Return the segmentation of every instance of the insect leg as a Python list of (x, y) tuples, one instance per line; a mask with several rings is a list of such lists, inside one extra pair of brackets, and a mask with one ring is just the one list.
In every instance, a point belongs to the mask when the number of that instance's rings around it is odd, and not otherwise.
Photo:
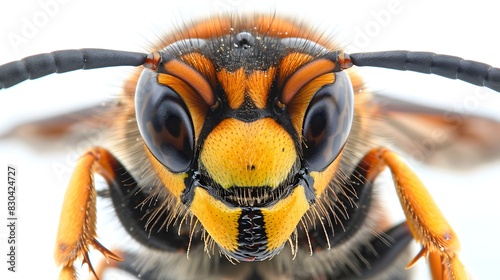
[(80, 158), (70, 180), (65, 196), (60, 218), (54, 257), (57, 264), (62, 267), (59, 279), (77, 279), (74, 264), (77, 259), (82, 258), (83, 262), (87, 263), (91, 272), (95, 275), (96, 274), (89, 260), (88, 253), (91, 246), (101, 252), (106, 258), (121, 261), (121, 258), (107, 249), (96, 240), (96, 192), (94, 185), (93, 174), (96, 173), (104, 177), (108, 183), (112, 182), (116, 176), (118, 163), (117, 159), (108, 151), (99, 147), (94, 147)]
[[(467, 279), (467, 275), (463, 266), (458, 257), (458, 253), (460, 246), (457, 236), (432, 198), (430, 194), (421, 181), (405, 162), (403, 162), (397, 154), (385, 148), (378, 148), (370, 151), (364, 158), (378, 172), (383, 168), (388, 166), (392, 174), (398, 196), (408, 222), (408, 225), (416, 241), (422, 245), (422, 249), (412, 261), (406, 267), (410, 267), (423, 256), (431, 255), (434, 260), (431, 264), (434, 271), (440, 262), (441, 276), (434, 275), (434, 279)], [(434, 261), (437, 257), (441, 262)]]
[[(105, 273), (110, 269), (115, 269), (118, 270), (111, 275), (118, 277), (124, 274), (140, 278), (142, 280), (148, 280), (155, 279), (154, 274), (150, 271), (141, 272), (134, 263), (138, 258), (138, 255), (134, 253), (130, 252), (123, 251), (119, 251), (119, 255), (123, 257), (124, 260), (119, 262), (115, 261), (101, 260), (99, 264), (96, 266), (94, 278), (89, 278), (92, 280), (104, 279)], [(115, 277), (110, 279), (116, 279)]]
[(105, 271), (111, 268), (116, 268), (120, 267), (123, 263), (127, 262), (127, 257), (126, 252), (117, 250), (112, 250), (123, 258), (123, 261), (117, 262), (119, 261), (110, 261), (106, 259), (104, 259), (100, 260), (98, 264), (96, 265), (94, 277), (90, 277), (91, 280), (105, 279), (104, 277)]
[(106, 272), (110, 269), (115, 269), (120, 272), (113, 272), (118, 274), (112, 274), (116, 277), (120, 277), (123, 274), (128, 274), (131, 276), (139, 277), (143, 280), (154, 279), (148, 274), (141, 274), (137, 268), (133, 263), (137, 258), (136, 255), (130, 252), (123, 251), (119, 251), (119, 255), (123, 257), (124, 261), (118, 262), (114, 261), (102, 260), (100, 262), (96, 267), (95, 272), (96, 270), (95, 278), (89, 278), (93, 280), (100, 279), (104, 279)]

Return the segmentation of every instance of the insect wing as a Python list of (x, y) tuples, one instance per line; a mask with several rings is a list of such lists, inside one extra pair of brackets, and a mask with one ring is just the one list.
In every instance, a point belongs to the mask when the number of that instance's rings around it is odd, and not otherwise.
[[(385, 95), (375, 94), (373, 100), (378, 106), (378, 115), (384, 124), (380, 134), (392, 145), (401, 150), (412, 159), (427, 164), (459, 170), (465, 170), (500, 159), (500, 115), (486, 115), (482, 110), (454, 111), (431, 104), (422, 104), (406, 101), (404, 99)], [(491, 91), (487, 89), (480, 89), (484, 91)], [(488, 94), (497, 94), (492, 91)]]

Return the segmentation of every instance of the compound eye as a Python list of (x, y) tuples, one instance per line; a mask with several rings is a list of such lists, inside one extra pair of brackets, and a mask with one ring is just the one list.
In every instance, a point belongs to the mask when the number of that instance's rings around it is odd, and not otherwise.
[(173, 90), (170, 87), (162, 85), (157, 82), (157, 74), (149, 70), (144, 70), (139, 80), (136, 91), (136, 111), (138, 126), (141, 134), (149, 150), (155, 157), (160, 162), (169, 170), (176, 173), (187, 171), (190, 167), (194, 156), (194, 136), (192, 120), (186, 105), (180, 96)]
[(342, 150), (347, 140), (351, 127), (353, 119), (353, 110), (354, 99), (352, 85), (348, 76), (345, 72), (335, 72), (335, 82), (324, 86), (315, 94), (309, 105), (304, 118), (303, 129), (303, 135), (304, 141), (302, 145), (304, 160), (311, 171), (321, 171), (325, 169), (332, 163)]

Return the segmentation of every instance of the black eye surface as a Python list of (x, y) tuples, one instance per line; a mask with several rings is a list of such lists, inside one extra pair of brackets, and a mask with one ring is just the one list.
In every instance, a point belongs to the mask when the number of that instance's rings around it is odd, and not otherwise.
[(136, 110), (137, 120), (140, 132), (148, 148), (158, 161), (162, 163), (166, 168), (175, 173), (187, 171), (190, 167), (193, 159), (194, 143), (194, 134), (192, 121), (187, 108), (181, 97), (171, 88), (158, 83), (154, 72), (149, 70), (144, 70), (139, 80), (136, 91)]
[(350, 131), (353, 119), (353, 110), (354, 99), (352, 85), (346, 72), (337, 72), (335, 82), (324, 86), (315, 94), (309, 105), (304, 118), (303, 129), (304, 144), (302, 144), (303, 153), (303, 157), (310, 170), (315, 171), (322, 171), (332, 163), (338, 155), (344, 146)]

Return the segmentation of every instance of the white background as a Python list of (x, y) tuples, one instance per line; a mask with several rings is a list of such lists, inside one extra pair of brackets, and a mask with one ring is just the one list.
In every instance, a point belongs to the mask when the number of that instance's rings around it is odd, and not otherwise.
[[(427, 51), (455, 55), (500, 66), (497, 14), (498, 9), (491, 1), (477, 0), (472, 2), (389, 0), (365, 1), (285, 1), (269, 4), (259, 1), (247, 1), (264, 7), (265, 11), (287, 12), (311, 20), (322, 28), (333, 27), (341, 42), (351, 50), (362, 51), (403, 49)], [(190, 21), (210, 12), (245, 8), (243, 0), (189, 1), (135, 1), (131, 4), (123, 1), (28, 0), (22, 1), (1, 1), (0, 6), (0, 64), (34, 54), (63, 49), (91, 47), (139, 51), (147, 51), (148, 42), (154, 42), (172, 22)], [(67, 166), (68, 170), (74, 163), (75, 152), (80, 153), (78, 143), (56, 143), (57, 148), (36, 149), (33, 145), (19, 139), (0, 138), (0, 187), (0, 219), (4, 221), (0, 226), (0, 279), (26, 279), (36, 272), (40, 279), (54, 279), (58, 276), (52, 257), (59, 212), (69, 172), (56, 172), (53, 166)], [(500, 182), (500, 164), (496, 163), (466, 172), (457, 173), (418, 165), (414, 166), (455, 228), (462, 241), (462, 259), (475, 279), (491, 279), (496, 275), (500, 249), (500, 243), (497, 239), (500, 228), (500, 208), (497, 195)], [(54, 75), (35, 81), (31, 81), (0, 92), (0, 135), (21, 122), (72, 109), (106, 99), (119, 91), (119, 87), (130, 71), (124, 68), (93, 71), (82, 71), (60, 75)], [(370, 88), (388, 93), (393, 93), (430, 104), (459, 104), (476, 89), (464, 83), (437, 77), (378, 70), (364, 70)], [(6, 167), (8, 163), (18, 166), (18, 231), (17, 274), (6, 273), (6, 214)], [(495, 114), (500, 107), (500, 99), (492, 92), (477, 110)], [(395, 197), (387, 202), (393, 204), (395, 215), (401, 215)], [(101, 236), (114, 236), (112, 232), (100, 232)], [(425, 263), (421, 262), (419, 269), (425, 269)]]

